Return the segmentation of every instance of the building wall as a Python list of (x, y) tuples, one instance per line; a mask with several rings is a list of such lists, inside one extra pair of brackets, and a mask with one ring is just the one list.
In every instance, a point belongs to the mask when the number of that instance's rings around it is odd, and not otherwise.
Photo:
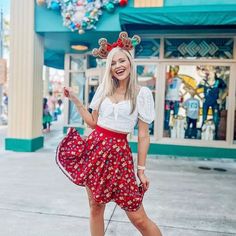
[[(62, 16), (61, 15), (59, 11), (54, 11), (50, 10), (45, 7), (41, 6), (38, 6), (36, 3), (35, 10), (35, 31), (39, 33), (44, 32), (70, 32), (70, 31), (67, 27), (63, 26)], [(119, 31), (121, 30), (119, 22), (119, 12), (124, 11), (129, 7), (133, 7), (134, 3), (133, 0), (129, 0), (128, 6), (124, 7), (116, 7), (115, 11), (111, 13), (107, 12), (108, 11), (103, 10), (103, 14), (100, 16), (99, 21), (96, 25), (96, 31), (111, 31), (111, 25), (112, 27), (112, 31)]]
[[(110, 31), (112, 26), (112, 31), (120, 31), (119, 17), (119, 13), (127, 11), (130, 7), (134, 7), (135, 5), (140, 7), (161, 6), (165, 7), (174, 6), (204, 5), (219, 5), (236, 4), (235, 0), (226, 0), (222, 1), (218, 0), (187, 0), (145, 0), (147, 1), (139, 0), (129, 0), (128, 6), (121, 8), (123, 7), (117, 7), (114, 13), (109, 13), (104, 10), (99, 22), (98, 21), (96, 31)], [(70, 30), (63, 26), (62, 18), (60, 12), (50, 10), (45, 7), (35, 5), (35, 31), (40, 33), (41, 32), (70, 32)]]

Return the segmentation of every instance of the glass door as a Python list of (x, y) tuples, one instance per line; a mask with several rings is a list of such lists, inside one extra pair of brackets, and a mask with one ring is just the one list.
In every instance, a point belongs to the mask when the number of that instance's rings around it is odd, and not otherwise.
[[(66, 84), (68, 84), (68, 86), (72, 87), (78, 98), (84, 103), (85, 103), (85, 88), (86, 80), (85, 76), (86, 62), (86, 57), (82, 55), (68, 55), (68, 71), (66, 71), (68, 80)], [(68, 106), (68, 124), (71, 125), (80, 126), (84, 123), (81, 116), (80, 115), (77, 111), (77, 109), (73, 103), (69, 101)]]

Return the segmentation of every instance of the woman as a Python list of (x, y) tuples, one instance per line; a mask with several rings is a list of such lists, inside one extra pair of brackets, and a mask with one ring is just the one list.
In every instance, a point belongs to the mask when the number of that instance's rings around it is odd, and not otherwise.
[[(149, 181), (145, 174), (145, 166), (147, 153), (149, 145), (149, 124), (154, 120), (154, 104), (151, 92), (148, 88), (144, 87), (140, 88), (136, 83), (135, 72), (132, 58), (129, 52), (118, 47), (114, 47), (109, 53), (107, 58), (106, 69), (103, 81), (97, 90), (89, 107), (93, 110), (91, 115), (74, 94), (71, 88), (65, 88), (64, 93), (76, 106), (80, 114), (86, 123), (94, 130), (85, 141), (79, 138), (76, 143), (82, 147), (77, 149), (73, 153), (83, 153), (76, 161), (68, 161), (69, 157), (65, 158), (60, 153), (67, 153), (59, 147), (59, 153), (57, 160), (60, 166), (70, 179), (75, 183), (79, 185), (86, 186), (90, 207), (90, 228), (92, 236), (104, 236), (104, 211), (107, 202), (114, 201), (125, 211), (128, 217), (135, 227), (140, 231), (143, 236), (161, 236), (161, 233), (157, 226), (146, 215), (142, 202), (144, 193), (149, 187)], [(137, 121), (139, 126), (138, 139), (138, 160), (137, 175), (140, 181), (139, 187), (136, 181), (132, 156), (127, 140), (127, 134), (132, 131)], [(73, 142), (73, 138), (69, 141)]]

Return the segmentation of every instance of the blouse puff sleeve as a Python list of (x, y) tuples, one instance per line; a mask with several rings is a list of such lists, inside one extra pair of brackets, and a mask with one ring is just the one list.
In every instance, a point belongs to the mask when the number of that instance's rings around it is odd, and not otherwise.
[(137, 101), (138, 117), (140, 119), (146, 123), (151, 124), (155, 117), (154, 101), (153, 98), (152, 93), (150, 89), (146, 87), (142, 87), (137, 97)]
[(102, 85), (99, 85), (95, 93), (89, 106), (89, 108), (91, 108), (93, 110), (98, 110), (98, 107), (100, 103), (102, 96)]

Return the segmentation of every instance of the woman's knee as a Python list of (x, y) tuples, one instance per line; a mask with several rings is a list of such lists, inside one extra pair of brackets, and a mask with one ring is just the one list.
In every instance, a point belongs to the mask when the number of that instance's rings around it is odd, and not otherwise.
[(90, 210), (90, 215), (93, 216), (100, 216), (102, 214), (103, 216), (105, 208), (105, 204), (100, 204), (94, 200), (91, 190), (88, 188), (86, 188), (87, 193), (89, 202)]
[(134, 225), (136, 227), (140, 230), (146, 230), (144, 229), (148, 226), (148, 222), (150, 220), (146, 217), (143, 217), (140, 215), (130, 218), (131, 221)]
[(145, 230), (148, 225), (150, 220), (149, 219), (146, 214), (144, 209), (142, 205), (137, 211), (133, 212), (126, 212), (126, 213), (132, 224), (140, 230)]
[(97, 216), (103, 214), (105, 209), (105, 205), (104, 204), (100, 204), (95, 201), (90, 199), (89, 201), (90, 211), (91, 215), (93, 216)]

